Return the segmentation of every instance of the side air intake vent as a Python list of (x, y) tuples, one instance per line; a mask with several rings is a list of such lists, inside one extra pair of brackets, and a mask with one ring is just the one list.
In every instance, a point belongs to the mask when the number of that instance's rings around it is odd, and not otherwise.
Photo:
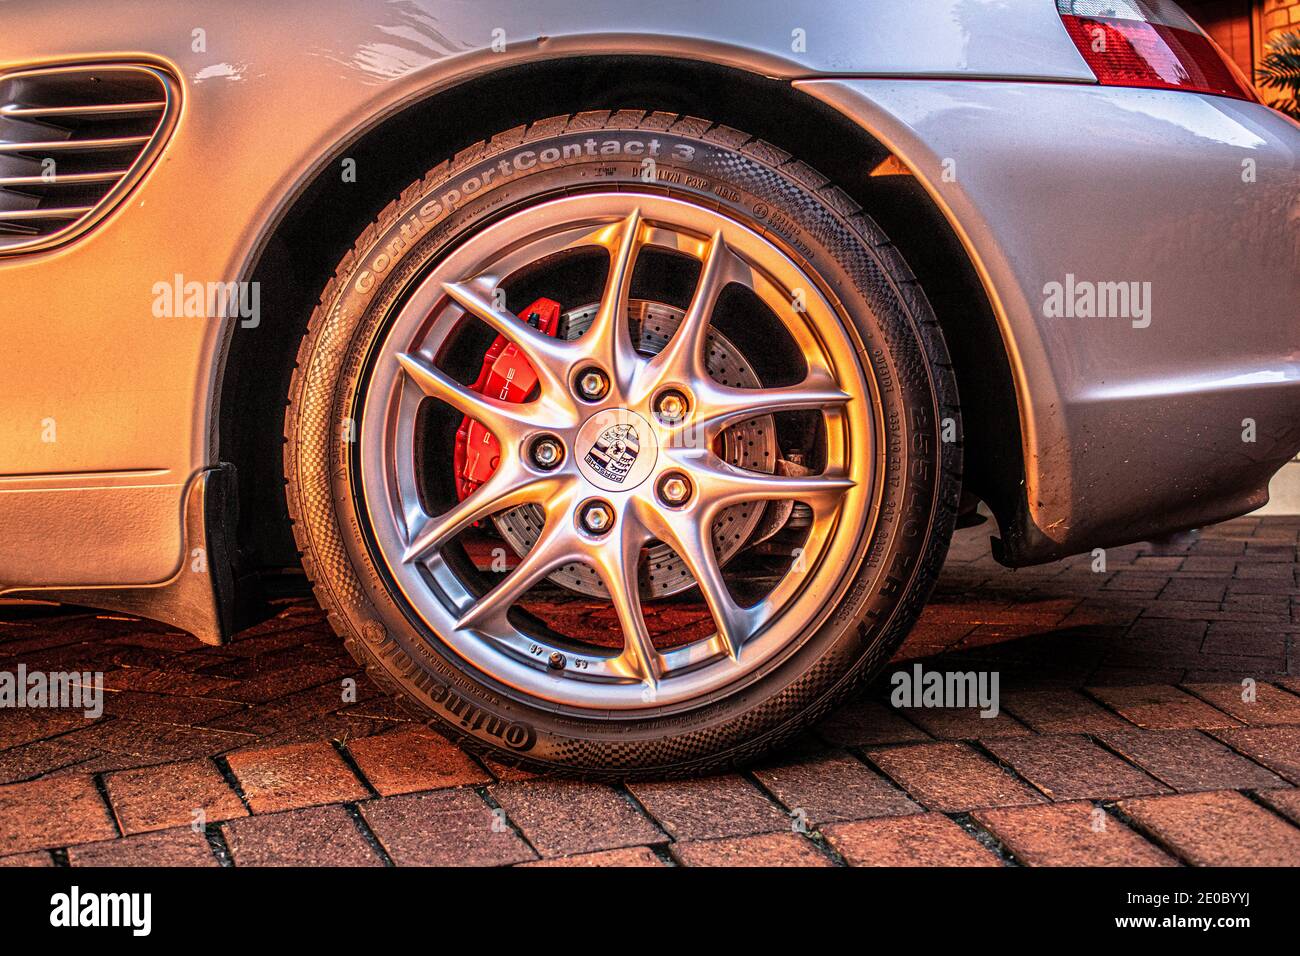
[(149, 65), (103, 64), (34, 69), (0, 75), (0, 255), (31, 251), (64, 242), (90, 228), (124, 197), (152, 163), (174, 125), (179, 104), (178, 87), (167, 73)]

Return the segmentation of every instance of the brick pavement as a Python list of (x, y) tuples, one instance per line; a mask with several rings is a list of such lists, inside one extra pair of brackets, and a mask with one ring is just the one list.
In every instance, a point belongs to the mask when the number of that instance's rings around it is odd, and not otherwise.
[(890, 706), (886, 680), (779, 755), (745, 771), (702, 780), (608, 786), (539, 778), (472, 758), (406, 717), (360, 675), (309, 600), (285, 601), (276, 616), (215, 649), (149, 621), (72, 609), (0, 607), (0, 670), (102, 670), (108, 691), (104, 715), (93, 721), (65, 711), (0, 710), (0, 864), (11, 865), (644, 865), (1133, 865), (1300, 864), (1300, 518), (1229, 521), (1174, 549), (1141, 545), (1107, 551), (1105, 571), (1094, 572), (1092, 556), (1012, 573), (989, 558), (986, 527), (959, 532), (934, 599), (896, 660), (940, 670), (997, 671), (1000, 679), (1000, 715)]

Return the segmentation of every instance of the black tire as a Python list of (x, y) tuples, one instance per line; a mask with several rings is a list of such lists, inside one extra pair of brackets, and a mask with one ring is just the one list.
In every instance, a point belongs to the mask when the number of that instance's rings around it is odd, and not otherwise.
[[(883, 667), (918, 616), (942, 565), (955, 521), (960, 493), (960, 418), (955, 380), (937, 321), (924, 294), (894, 245), (848, 196), (797, 158), (741, 132), (697, 118), (632, 110), (559, 116), (512, 129), (464, 150), (403, 191), (362, 234), (324, 289), (299, 350), (286, 419), (284, 462), (288, 504), (304, 566), (335, 630), (377, 683), (444, 735), (506, 764), (600, 779), (703, 773), (747, 762), (807, 728)], [(413, 619), (373, 553), (352, 461), (353, 444), (341, 439), (366, 376), (368, 351), (401, 298), (441, 252), (504, 211), (544, 196), (598, 186), (665, 193), (694, 200), (756, 227), (822, 280), (861, 340), (864, 369), (876, 381), (885, 431), (878, 443), (879, 505), (874, 534), (865, 538), (839, 608), (790, 652), (742, 688), (724, 690), (673, 716), (594, 720), (561, 715), (486, 683)], [(620, 154), (562, 159), (484, 182), (481, 172), (526, 149), (534, 153), (597, 134), (602, 143), (657, 138), (662, 148), (655, 183), (643, 183), (640, 159)], [(408, 240), (381, 272), (374, 264), (406, 225)], [(944, 420), (956, 425), (957, 441), (941, 441)], [(428, 212), (415, 239), (408, 224)], [(378, 279), (357, 283), (363, 271)]]

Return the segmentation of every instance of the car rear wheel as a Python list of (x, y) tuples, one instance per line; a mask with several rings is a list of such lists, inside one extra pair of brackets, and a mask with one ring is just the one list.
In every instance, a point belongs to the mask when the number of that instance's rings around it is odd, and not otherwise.
[(955, 385), (935, 316), (897, 251), (853, 202), (802, 162), (740, 132), (702, 120), (628, 110), (546, 119), (469, 148), (406, 190), (360, 238), (327, 286), (301, 346), (286, 422), (286, 492), (305, 566), (337, 631), (375, 679), (443, 733), (510, 763), (600, 777), (698, 772), (747, 760), (801, 731), (882, 666), (908, 631), (934, 581), (951, 533), (959, 495), (960, 443)]

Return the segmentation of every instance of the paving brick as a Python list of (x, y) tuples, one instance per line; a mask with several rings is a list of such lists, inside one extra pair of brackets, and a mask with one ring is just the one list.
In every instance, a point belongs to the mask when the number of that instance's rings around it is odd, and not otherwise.
[(0, 867), (54, 867), (53, 859), (48, 851), (31, 851), (29, 852), (0, 857)]
[(223, 693), (239, 686), (237, 681), (183, 671), (158, 668), (124, 667), (105, 674), (104, 683), (105, 689), (111, 691), (136, 691), (185, 697), (201, 697), (206, 696), (224, 699)]
[(82, 713), (47, 709), (39, 710), (0, 711), (0, 751), (70, 731), (86, 729), (87, 720)]
[(346, 808), (336, 805), (301, 809), (288, 812), (241, 818), (222, 824), (222, 831), (236, 866), (380, 866), (383, 862), (363, 837)]
[(1040, 690), (1006, 691), (1001, 694), (1003, 707), (1034, 730), (1044, 734), (1079, 733), (1096, 733), (1107, 730), (1129, 728), (1130, 724), (1076, 690), (1068, 688), (1053, 688)]
[(737, 867), (752, 866), (775, 867), (824, 867), (835, 865), (807, 839), (795, 833), (775, 833), (752, 836), (708, 841), (698, 841), (673, 844), (670, 852), (682, 865), (696, 867)]
[[(226, 649), (228, 654), (235, 655), (237, 659), (206, 669), (209, 673), (251, 681), (267, 674), (290, 671), (304, 665), (328, 663), (343, 663), (346, 659), (341, 644), (333, 641), (321, 642), (321, 634), (309, 629), (266, 638), (267, 643), (259, 653), (247, 653), (247, 645), (233, 644)], [(271, 646), (277, 642), (283, 646)]]
[(428, 866), (503, 865), (536, 859), (536, 855), (519, 836), (500, 812), (494, 810), (471, 790), (443, 790), (365, 802), (359, 808), (368, 825), (392, 860), (398, 865)]
[(338, 715), (364, 717), (387, 722), (392, 725), (420, 726), (413, 723), (410, 714), (394, 699), (386, 697), (376, 697), (348, 705), (338, 711)]
[(105, 784), (112, 808), (123, 833), (129, 834), (191, 825), (195, 820), (195, 811), (202, 811), (205, 822), (213, 823), (247, 814), (247, 810), (216, 767), (209, 760), (199, 760), (107, 774)]
[(850, 866), (934, 866), (985, 867), (1002, 865), (997, 856), (963, 828), (939, 813), (924, 813), (893, 819), (882, 819), (835, 824), (824, 829), (823, 833), (830, 844)]
[(510, 818), (542, 856), (549, 857), (642, 844), (663, 842), (665, 836), (636, 809), (626, 797), (608, 786), (567, 781), (538, 779), (527, 783), (500, 783), (490, 787), (490, 794), (507, 812)]
[(845, 746), (872, 746), (885, 744), (929, 741), (929, 735), (906, 719), (894, 709), (876, 701), (860, 700), (841, 708), (817, 726), (817, 734), (832, 745)]
[(1187, 667), (1179, 683), (1186, 684), (1231, 684), (1239, 686), (1241, 681), (1245, 679), (1273, 681), (1285, 673), (1286, 666), (1283, 661), (1272, 662), (1257, 658), (1230, 659), (1222, 655), (1202, 655), (1197, 666)]
[(213, 867), (219, 865), (211, 850), (204, 833), (185, 827), (130, 836), (124, 838), (75, 846), (68, 849), (68, 863), (75, 867), (143, 867), (152, 866), (175, 867)]
[(1248, 725), (1300, 724), (1300, 697), (1296, 696), (1262, 681), (1256, 681), (1252, 689), (1254, 700), (1242, 700), (1248, 693), (1241, 683), (1190, 683), (1184, 685), (1187, 690)]
[(23, 782), (80, 764), (99, 755), (99, 751), (67, 742), (60, 737), (49, 740), (40, 740), (0, 752), (0, 784)]
[(257, 735), (273, 734), (286, 728), (312, 720), (337, 709), (343, 705), (341, 689), (339, 685), (331, 683), (278, 698), (267, 704), (236, 712), (212, 721), (209, 726), (220, 730)]
[(101, 753), (83, 762), (75, 764), (51, 774), (53, 776), (71, 773), (86, 776), (92, 776), (129, 769), (158, 764), (157, 758), (109, 753)]
[(347, 717), (337, 712), (318, 716), (311, 721), (283, 728), (256, 740), (256, 747), (276, 747), (329, 740), (340, 743), (363, 738), (392, 729), (393, 724), (362, 718)]
[(629, 783), (629, 789), (646, 810), (674, 840), (699, 840), (786, 830), (791, 828), (791, 818), (748, 781), (738, 775), (732, 774), (701, 779), (667, 782)]
[[(67, 608), (52, 606), (40, 609), (30, 606), (18, 606), (7, 603), (7, 599), (0, 599), (0, 661), (17, 661), (33, 653), (49, 648), (77, 644), (89, 635), (77, 633), (76, 622), (79, 615)], [(93, 636), (96, 628), (92, 627), (89, 636)]]
[(1164, 731), (1131, 731), (1102, 733), (1099, 738), (1109, 747), (1177, 791), (1182, 792), (1228, 789), (1249, 789), (1285, 786), (1285, 782), (1272, 773), (1200, 731), (1184, 729)]
[(254, 704), (263, 704), (305, 690), (333, 682), (332, 687), (354, 669), (346, 663), (341, 661), (336, 663), (303, 663), (292, 667), (270, 672), (249, 680), (231, 681), (233, 686), (223, 693), (228, 699)]
[(1239, 726), (1238, 721), (1175, 687), (1161, 684), (1151, 684), (1120, 687), (1103, 687), (1089, 688), (1089, 692), (1133, 723), (1146, 729), (1204, 728), (1209, 729)]
[(1249, 564), (1240, 561), (1234, 576), (1242, 580), (1256, 579), (1270, 579), (1287, 580), (1293, 576), (1293, 569), (1287, 566), (1273, 563), (1255, 564)]
[(136, 619), (130, 633), (123, 634), (108, 638), (105, 643), (117, 645), (125, 645), (152, 648), (170, 653), (201, 648), (206, 646), (196, 638), (186, 633), (164, 628), (154, 623)]
[(1032, 866), (1176, 866), (1177, 861), (1115, 818), (1089, 802), (1073, 802), (1041, 807), (991, 809), (975, 811), (973, 818), (993, 834), (1019, 861)]
[(871, 759), (920, 803), (933, 810), (955, 813), (982, 807), (1044, 803), (1044, 798), (965, 744), (942, 742), (870, 752)]
[(1186, 578), (1175, 578), (1158, 594), (1161, 600), (1189, 600), (1222, 601), (1227, 591), (1227, 581), (1206, 581), (1202, 579)]
[(515, 782), (536, 779), (541, 775), (534, 772), (495, 761), (490, 758), (486, 757), (481, 761), (491, 774), (497, 781)]
[(1242, 728), (1215, 732), (1215, 736), (1237, 751), (1247, 756), (1295, 784), (1300, 784), (1300, 727), (1268, 727), (1264, 728)]
[(1222, 555), (1227, 556), (1244, 555), (1246, 548), (1246, 543), (1241, 541), (1217, 539), (1206, 537), (1201, 537), (1191, 546), (1192, 553), (1199, 555)]
[(853, 757), (842, 753), (833, 753), (811, 759), (779, 763), (756, 769), (754, 774), (792, 813), (815, 826), (835, 821), (902, 815), (918, 812), (920, 808), (886, 779)]
[(527, 867), (657, 867), (667, 865), (654, 852), (651, 848), (642, 846), (612, 850), (527, 862), (519, 865)]
[(1300, 826), (1300, 789), (1275, 789), (1273, 790), (1261, 790), (1258, 794), (1259, 798), (1296, 824)]
[(63, 739), (67, 742), (111, 753), (143, 757), (149, 763), (213, 756), (250, 743), (250, 736), (205, 728), (188, 727), (116, 717), (99, 722), (93, 726), (69, 735)]
[(352, 741), (348, 745), (349, 752), (364, 776), (381, 796), (387, 796), (453, 786), (487, 783), (492, 779), (468, 754), (445, 739), (422, 727), (414, 726)]
[(1221, 791), (1120, 801), (1118, 808), (1188, 863), (1203, 866), (1300, 866), (1300, 829), (1283, 820), (1236, 792)]
[(1204, 575), (1214, 578), (1230, 577), (1234, 571), (1238, 561), (1238, 557), (1214, 555), (1203, 556), (1194, 554), (1185, 559), (1178, 572), (1178, 578), (1184, 578), (1194, 575)]
[(190, 697), (132, 691), (105, 693), (104, 711), (108, 715), (126, 717), (136, 720), (185, 726), (197, 726), (242, 709), (243, 705), (239, 702), (205, 697)]
[(1223, 600), (1222, 606), (1225, 611), (1237, 610), (1271, 615), (1282, 623), (1289, 623), (1290, 596), (1286, 594), (1269, 593), (1265, 594), (1252, 594), (1234, 593)]
[(30, 782), (0, 787), (0, 856), (35, 849), (49, 848), (113, 838), (119, 834), (91, 777), (76, 775), (63, 775)]
[[(941, 595), (939, 600), (931, 603), (924, 609), (920, 623), (928, 626), (949, 625), (963, 626), (969, 629), (977, 625), (992, 624), (1036, 623), (1033, 613), (1018, 610), (1008, 603), (984, 600), (982, 596), (943, 601)], [(1052, 616), (1059, 618), (1059, 613)], [(945, 635), (945, 640), (952, 635)]]
[(1099, 686), (1121, 689), (1154, 684), (1174, 684), (1182, 680), (1188, 669), (1182, 663), (1175, 666), (1152, 666), (1163, 659), (1155, 658), (1145, 666), (1132, 666), (1117, 664), (1105, 664), (1088, 676), (1088, 681)]
[(1128, 626), (1138, 619), (1145, 608), (1145, 604), (1135, 603), (1123, 599), (1129, 596), (1119, 593), (1108, 593), (1104, 599), (1094, 597), (1086, 599), (1073, 613), (1062, 622), (1062, 627), (1074, 627), (1095, 625)]
[(1155, 571), (1170, 571), (1177, 570), (1185, 559), (1183, 555), (1179, 554), (1162, 555), (1149, 554), (1145, 555), (1137, 555), (1133, 560), (1134, 566), (1142, 570)]
[(343, 678), (352, 672), (351, 662), (339, 661), (326, 663), (309, 662), (270, 672), (249, 680), (242, 680), (226, 693), (226, 697), (251, 704), (261, 704), (326, 684), (336, 689)]
[(1135, 622), (1127, 631), (1111, 637), (1108, 641), (1113, 650), (1141, 656), (1166, 655), (1179, 652), (1198, 653), (1209, 625), (1204, 620), (1158, 619), (1144, 617)]
[(1268, 594), (1293, 596), (1295, 591), (1295, 582), (1283, 579), (1244, 580), (1234, 579), (1229, 586), (1229, 596), (1235, 596), (1258, 594)]
[[(1018, 649), (1028, 644), (1048, 639), (1057, 621), (1053, 620), (1029, 621), (1011, 623), (981, 624), (946, 653), (960, 652), (965, 656), (973, 656), (975, 652), (985, 648), (995, 649), (998, 654), (1005, 654), (1008, 648)], [(951, 670), (962, 670), (960, 666)]]
[(900, 711), (935, 738), (944, 739), (975, 739), (983, 737), (1028, 735), (1030, 731), (1008, 714), (1000, 711), (992, 717), (983, 717), (979, 708), (908, 708)]
[(1285, 659), (1287, 643), (1287, 635), (1262, 629), (1255, 625), (1226, 622), (1216, 622), (1210, 627), (1201, 650), (1208, 656), (1223, 654), (1235, 656), (1261, 657), (1272, 660)]
[(1168, 792), (1168, 788), (1140, 770), (1100, 748), (1082, 736), (1062, 735), (1025, 738), (1004, 738), (985, 742), (986, 747), (1028, 781), (1054, 801), (1066, 801), (1084, 799), (1114, 799), (1119, 797)]
[(216, 652), (215, 648), (206, 646), (198, 650), (188, 653), (181, 654), (167, 661), (155, 669), (162, 669), (206, 676), (221, 676), (206, 673), (212, 668), (222, 662), (227, 662), (232, 659), (221, 653)]
[(352, 801), (369, 797), (369, 793), (329, 743), (316, 742), (288, 746), (235, 751), (226, 759), (253, 813), (271, 813), (310, 805)]

